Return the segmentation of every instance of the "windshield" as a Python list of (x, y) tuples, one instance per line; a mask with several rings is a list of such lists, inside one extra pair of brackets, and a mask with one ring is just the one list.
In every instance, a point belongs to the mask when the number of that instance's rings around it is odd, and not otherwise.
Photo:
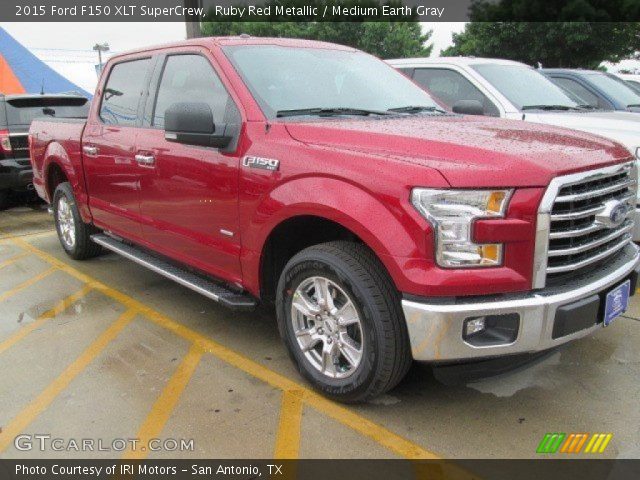
[(31, 121), (38, 117), (49, 116), (59, 118), (87, 118), (90, 104), (87, 98), (79, 97), (71, 97), (67, 98), (57, 97), (45, 97), (35, 96), (33, 97), (27, 97), (11, 99), (7, 100), (6, 105), (7, 125), (30, 125)]
[[(264, 46), (236, 46), (224, 48), (225, 53), (241, 76), (268, 118), (275, 118), (279, 112), (312, 109), (345, 109), (381, 112), (404, 107), (421, 107), (436, 108), (437, 106), (427, 93), (402, 74), (379, 59), (359, 51), (345, 51), (329, 49), (283, 47), (268, 45)], [(347, 110), (343, 114), (354, 113)]]
[(626, 106), (636, 106), (640, 105), (640, 96), (628, 86), (623, 81), (603, 73), (588, 74), (586, 78), (597, 87), (601, 89), (606, 95), (622, 103)]
[(535, 106), (565, 108), (575, 108), (579, 105), (574, 101), (561, 89), (539, 72), (529, 67), (517, 65), (480, 64), (471, 66), (513, 104), (518, 109)]

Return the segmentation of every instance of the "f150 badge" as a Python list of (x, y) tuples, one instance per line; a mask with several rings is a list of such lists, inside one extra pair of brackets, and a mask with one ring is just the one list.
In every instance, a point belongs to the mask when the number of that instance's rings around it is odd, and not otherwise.
[(260, 157), (250, 156), (245, 156), (243, 159), (243, 166), (247, 167), (252, 168), (262, 169), (272, 171), (277, 171), (279, 168), (279, 160)]

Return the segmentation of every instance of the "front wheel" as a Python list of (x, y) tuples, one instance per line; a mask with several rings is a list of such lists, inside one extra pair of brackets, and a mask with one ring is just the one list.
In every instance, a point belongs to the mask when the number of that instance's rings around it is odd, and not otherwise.
[(411, 364), (411, 357), (407, 331), (398, 293), (384, 269), (377, 259), (365, 246), (350, 242), (338, 241), (310, 247), (296, 254), (286, 265), (279, 281), (276, 302), (279, 330), (290, 355), (303, 376), (318, 390), (333, 399), (345, 402), (357, 402), (366, 400), (390, 390), (403, 378)]
[(71, 186), (67, 181), (58, 185), (55, 190), (53, 198), (53, 209), (55, 225), (61, 245), (68, 255), (77, 260), (82, 260), (97, 256), (101, 251), (101, 246), (93, 242), (89, 237), (98, 231), (91, 224), (86, 224), (82, 221)]

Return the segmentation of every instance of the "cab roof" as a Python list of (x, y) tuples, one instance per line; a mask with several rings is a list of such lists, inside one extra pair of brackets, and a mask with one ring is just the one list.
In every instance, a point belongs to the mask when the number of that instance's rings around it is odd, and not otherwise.
[(198, 46), (209, 48), (232, 46), (269, 45), (285, 47), (327, 49), (343, 51), (357, 51), (354, 48), (327, 42), (311, 40), (268, 37), (257, 37), (246, 35), (241, 35), (237, 36), (215, 37), (203, 37), (174, 42), (123, 52), (110, 58), (110, 60), (123, 56), (145, 52), (151, 52), (171, 48), (189, 46)]
[(422, 57), (395, 59), (387, 60), (388, 63), (399, 66), (404, 65), (426, 65), (443, 64), (465, 66), (484, 64), (511, 65), (529, 66), (520, 62), (510, 60), (490, 58), (455, 56), (457, 57)]

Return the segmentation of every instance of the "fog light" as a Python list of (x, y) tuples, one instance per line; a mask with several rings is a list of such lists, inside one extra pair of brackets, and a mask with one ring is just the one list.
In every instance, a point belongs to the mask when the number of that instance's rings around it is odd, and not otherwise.
[(488, 315), (480, 317), (469, 317), (464, 321), (462, 335), (464, 341), (468, 344), (477, 347), (508, 345), (516, 341), (518, 333), (520, 321), (520, 315), (516, 313), (508, 313), (510, 314)]
[(470, 318), (465, 321), (465, 327), (464, 331), (465, 333), (464, 337), (468, 337), (484, 330), (485, 328), (485, 317), (479, 317), (477, 318)]

